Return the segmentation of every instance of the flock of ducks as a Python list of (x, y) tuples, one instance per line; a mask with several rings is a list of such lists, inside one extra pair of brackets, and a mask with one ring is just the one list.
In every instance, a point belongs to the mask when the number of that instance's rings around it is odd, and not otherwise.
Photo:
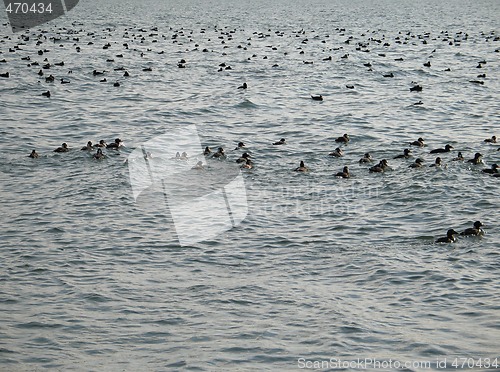
[[(273, 40), (278, 42), (273, 45), (267, 45), (269, 53), (259, 54), (248, 52), (246, 60), (262, 59), (267, 61), (269, 55), (279, 56), (281, 46), (286, 37), (297, 39), (296, 51), (302, 60), (296, 62), (311, 65), (318, 62), (305, 57), (308, 46), (313, 45), (316, 53), (318, 46), (325, 55), (320, 61), (326, 63), (330, 61), (349, 61), (354, 53), (364, 56), (372, 56), (370, 62), (365, 62), (361, 65), (369, 71), (376, 71), (378, 60), (383, 65), (392, 54), (394, 63), (405, 61), (400, 52), (394, 48), (406, 45), (426, 45), (430, 43), (458, 47), (469, 40), (469, 35), (461, 31), (454, 34), (444, 30), (436, 36), (428, 32), (418, 34), (400, 31), (395, 35), (386, 35), (376, 31), (368, 31), (359, 35), (348, 35), (346, 29), (338, 27), (331, 31), (338, 33), (338, 40), (334, 35), (326, 34), (322, 35), (312, 30), (299, 29), (288, 34), (282, 31), (256, 32), (240, 35), (241, 30), (215, 26), (212, 30), (203, 27), (199, 31), (171, 28), (162, 35), (157, 27), (146, 28), (126, 28), (122, 30), (107, 28), (100, 34), (75, 28), (84, 24), (73, 22), (74, 29), (63, 27), (56, 29), (51, 33), (47, 30), (27, 30), (18, 36), (18, 43), (8, 48), (8, 55), (22, 55), (21, 60), (27, 62), (27, 67), (36, 68), (38, 77), (48, 83), (70, 84), (71, 80), (66, 77), (74, 71), (63, 61), (52, 61), (47, 57), (52, 51), (47, 44), (62, 47), (72, 45), (76, 53), (94, 50), (103, 39), (111, 38), (121, 31), (123, 42), (107, 41), (99, 46), (110, 53), (103, 60), (108, 66), (123, 61), (132, 53), (145, 59), (152, 54), (164, 54), (165, 50), (159, 50), (160, 46), (168, 42), (179, 48), (179, 52), (219, 53), (225, 59), (215, 66), (218, 72), (234, 70), (225, 58), (228, 54), (227, 48), (235, 48), (244, 52), (251, 50), (254, 41)], [(125, 65), (114, 66), (113, 86), (120, 87), (124, 80), (135, 77)], [(90, 67), (87, 73), (99, 78), (101, 83), (107, 83), (111, 70), (100, 70)], [(488, 43), (500, 41), (500, 37), (493, 30), (489, 33), (480, 32), (480, 36)], [(67, 68), (67, 75), (59, 78), (48, 72), (57, 67)], [(469, 81), (483, 86), (487, 74), (483, 72)], [(175, 62), (178, 68), (187, 69), (191, 62), (187, 57)], [(424, 89), (421, 84), (412, 81), (411, 92), (420, 92)], [(438, 48), (427, 54), (427, 61), (422, 64), (425, 68), (431, 68), (430, 60)], [(29, 55), (25, 48), (30, 43), (35, 43), (36, 55)], [(390, 71), (379, 71), (384, 78), (393, 78), (397, 75)], [(280, 59), (287, 58), (295, 54), (288, 50), (281, 52)], [(13, 75), (10, 71), (0, 72), (0, 78), (9, 78)], [(154, 68), (149, 65), (141, 67), (142, 72), (151, 72)], [(481, 68), (488, 63), (484, 59), (479, 61), (475, 67)], [(323, 101), (323, 95), (311, 95), (312, 100)], [(0, 39), (0, 44), (12, 40), (11, 35)], [(50, 98), (54, 94), (47, 90), (40, 95)], [(0, 62), (0, 66), (7, 65), (10, 61), (4, 57)], [(336, 52), (344, 53), (338, 59), (331, 56)], [(355, 89), (354, 84), (346, 84), (346, 89)], [(248, 89), (246, 81), (238, 89)], [(271, 67), (279, 67), (279, 63), (273, 63)], [(449, 67), (442, 71), (452, 71)], [(40, 62), (35, 59), (45, 58)], [(141, 75), (137, 70), (135, 76)], [(4, 53), (0, 48), (0, 56)], [(370, 48), (376, 49), (376, 54)], [(500, 52), (498, 47), (494, 52)], [(18, 76), (18, 70), (13, 74)], [(420, 101), (414, 104), (424, 104)]]
[[(116, 150), (123, 147), (123, 142), (120, 138), (116, 138), (113, 143), (106, 143), (106, 141), (101, 139), (98, 143), (94, 145), (92, 141), (88, 141), (86, 145), (80, 149), (83, 151), (89, 151), (97, 150), (95, 154), (93, 154), (93, 158), (98, 160), (103, 159), (106, 157), (102, 150), (103, 148), (110, 149), (114, 149)], [(60, 153), (65, 153), (70, 151), (71, 149), (65, 141), (61, 146), (53, 150), (53, 152)], [(28, 157), (33, 158), (39, 158), (39, 155), (36, 150), (32, 150)]]
[[(379, 163), (369, 168), (369, 172), (381, 173), (391, 169), (387, 159), (381, 159)], [(500, 177), (499, 166), (495, 163), (489, 168), (481, 170), (485, 173), (491, 174), (495, 177)], [(475, 165), (479, 165), (483, 164), (483, 155), (477, 151), (472, 159), (467, 160), (467, 162)], [(429, 154), (438, 154), (449, 153), (454, 147), (448, 144), (443, 148), (432, 149)], [(409, 159), (413, 157), (411, 149), (405, 148), (402, 154), (396, 155), (393, 159)], [(345, 152), (339, 146), (333, 151), (327, 155), (340, 158), (344, 156)], [(374, 160), (370, 153), (365, 153), (363, 157), (359, 160), (359, 164), (372, 163)], [(409, 165), (410, 168), (420, 168), (424, 167), (424, 159), (420, 158), (415, 158), (415, 162)], [(336, 174), (337, 177), (350, 178), (351, 176), (348, 166), (345, 166), (342, 171)], [(339, 137), (334, 141), (342, 144), (347, 144), (350, 140), (349, 134), (345, 134), (341, 137)], [(429, 167), (440, 167), (445, 166), (442, 159), (439, 155)], [(426, 147), (423, 138), (419, 138), (415, 141), (408, 144), (411, 146)], [(298, 167), (294, 170), (298, 172), (308, 172), (309, 168), (305, 164), (303, 160)], [(485, 143), (496, 144), (497, 142), (496, 135), (484, 140)], [(458, 152), (457, 157), (453, 158), (452, 161), (465, 161), (462, 152)], [(284, 138), (282, 143), (277, 142), (273, 145), (284, 144)], [(500, 151), (500, 146), (497, 150)]]
[[(113, 142), (108, 144), (102, 139), (96, 144), (89, 140), (80, 150), (89, 152), (96, 150), (92, 157), (97, 160), (105, 159), (106, 155), (102, 152), (102, 148), (114, 150), (119, 150), (124, 146), (123, 142), (120, 138), (116, 138)], [(446, 236), (436, 240), (436, 243), (453, 243), (457, 241), (455, 236), (458, 235), (465, 237), (474, 236), (482, 236), (485, 232), (480, 228), (484, 225), (479, 221), (476, 221), (473, 226), (459, 233), (453, 229), (448, 230)], [(252, 169), (254, 165), (251, 155), (244, 142), (239, 142), (234, 150), (239, 150), (244, 151), (235, 161), (243, 169)], [(217, 151), (213, 151), (209, 146), (206, 146), (203, 152), (204, 157), (219, 160), (227, 160), (227, 156), (223, 147), (218, 147)], [(466, 160), (460, 151), (457, 156), (451, 161), (466, 162), (476, 166), (484, 165), (483, 160), (483, 154), (476, 152), (473, 158)], [(383, 173), (391, 169), (387, 159), (382, 159), (375, 165), (369, 166), (368, 171), (372, 173)], [(489, 168), (482, 169), (483, 173), (489, 174), (495, 177), (500, 177), (499, 165), (495, 163)], [(448, 144), (444, 147), (431, 150), (428, 154), (443, 154), (450, 153), (454, 146)], [(334, 174), (336, 177), (347, 179), (352, 177), (348, 166), (344, 166), (342, 170)], [(394, 159), (408, 160), (413, 157), (411, 149), (405, 148), (402, 154), (396, 155)], [(375, 161), (372, 157), (370, 153), (365, 153), (363, 157), (359, 160), (359, 164), (370, 164)], [(347, 145), (351, 139), (347, 133), (342, 136), (337, 138), (335, 142), (342, 145)], [(407, 167), (412, 168), (420, 168), (424, 167), (424, 160), (419, 157)], [(52, 151), (57, 153), (65, 153), (71, 150), (66, 142)], [(301, 160), (299, 166), (292, 171), (305, 173), (310, 171), (303, 160)], [(330, 156), (340, 158), (344, 157), (344, 151), (338, 146), (334, 151), (327, 155)], [(427, 146), (423, 138), (419, 138), (408, 145), (415, 146), (422, 148)], [(177, 152), (172, 159), (179, 160), (188, 160), (188, 154), (185, 152)], [(434, 163), (429, 165), (429, 167), (444, 167), (443, 161), (441, 157), (437, 157)], [(287, 141), (284, 137), (279, 140), (271, 144), (274, 146), (280, 146), (287, 145)], [(205, 170), (205, 166), (201, 160), (191, 168), (197, 170)], [(492, 137), (484, 140), (484, 143), (491, 144), (497, 144), (496, 135)], [(38, 158), (39, 156), (35, 149), (28, 156), (31, 158)], [(148, 151), (145, 156), (146, 161), (154, 156)], [(500, 151), (500, 146), (497, 150)]]
[[(124, 42), (107, 42), (101, 46), (105, 50), (113, 50), (114, 55), (109, 55), (105, 62), (110, 65), (122, 59), (125, 53), (134, 53), (142, 58), (154, 53), (163, 54), (163, 50), (154, 49), (152, 45), (162, 45), (158, 41), (169, 42), (187, 52), (218, 53), (225, 59), (227, 55), (226, 50), (236, 44), (236, 48), (243, 51), (251, 50), (253, 41), (280, 39), (286, 36), (284, 32), (279, 31), (255, 32), (244, 41), (235, 41), (238, 30), (234, 29), (213, 27), (212, 34), (208, 35), (210, 30), (202, 28), (197, 35), (193, 31), (169, 28), (170, 35), (160, 34), (157, 27), (148, 29), (140, 28), (133, 28), (122, 30)], [(376, 50), (376, 55), (372, 53), (372, 61), (363, 63), (363, 67), (373, 72), (378, 60), (386, 61), (392, 52), (394, 62), (405, 61), (400, 52), (391, 47), (409, 44), (424, 45), (433, 42), (437, 45), (459, 46), (469, 40), (469, 34), (460, 31), (453, 34), (446, 31), (434, 36), (429, 33), (416, 34), (409, 32), (399, 32), (394, 36), (379, 35), (375, 31), (355, 36), (347, 36), (345, 27), (334, 29), (344, 41), (332, 46), (330, 35), (320, 35), (313, 30), (307, 32), (303, 29), (291, 32), (288, 36), (297, 38), (299, 42), (295, 50), (303, 59), (302, 64), (311, 65), (317, 62), (303, 57), (309, 45), (313, 45), (316, 51), (318, 45), (322, 45), (322, 52), (327, 54), (342, 51), (338, 61), (349, 61), (352, 53), (359, 52), (359, 56), (369, 56), (372, 48)], [(76, 53), (82, 53), (85, 43), (93, 50), (99, 41), (112, 36), (115, 31), (108, 27), (102, 35), (82, 30), (61, 28), (51, 35), (46, 30), (28, 31), (19, 35), (17, 44), (7, 50), (9, 55), (23, 54), (21, 60), (28, 62), (28, 67), (38, 69), (38, 78), (50, 84), (58, 81), (62, 84), (70, 84), (71, 80), (66, 77), (57, 77), (48, 73), (52, 68), (66, 66), (65, 61), (53, 62), (46, 57), (50, 50), (41, 46), (49, 42), (54, 46), (64, 47), (71, 42)], [(114, 142), (108, 144), (102, 140), (95, 145), (90, 141), (80, 150), (90, 152), (96, 150), (92, 157), (97, 160), (107, 157), (102, 150), (107, 149), (117, 150), (124, 145), (118, 137)], [(365, 153), (358, 163), (369, 165), (368, 171), (372, 173), (383, 173), (391, 169), (387, 159), (382, 159), (376, 164), (370, 153)], [(250, 169), (254, 166), (250, 152), (245, 150), (245, 143), (239, 142), (236, 149), (246, 151), (235, 161), (244, 169)], [(328, 156), (339, 158), (345, 157), (345, 150), (341, 147), (348, 144), (351, 139), (347, 133), (335, 140), (338, 145)], [(447, 144), (444, 148), (434, 149), (429, 154), (439, 154), (429, 167), (445, 167), (442, 157), (453, 150), (453, 146)], [(427, 146), (422, 138), (418, 138), (393, 159), (407, 160), (412, 158), (412, 145), (421, 148)], [(214, 152), (208, 145), (203, 152), (206, 157), (221, 160), (226, 159), (226, 153), (221, 146)], [(106, 83), (110, 71), (90, 67), (88, 71), (89, 75), (98, 78), (101, 83)], [(471, 159), (465, 159), (459, 151), (453, 161), (466, 161), (474, 165), (481, 165), (483, 155), (479, 152)], [(23, 47), (35, 41), (38, 56), (45, 59), (40, 63), (35, 60), (35, 56), (26, 55)], [(479, 35), (488, 43), (500, 41), (500, 37), (493, 31), (488, 34), (483, 32)], [(124, 65), (113, 67), (114, 72), (119, 74), (125, 79), (133, 76)], [(468, 229), (460, 234), (465, 236), (478, 235), (482, 225), (478, 220), (474, 225), (474, 230)], [(218, 72), (233, 70), (226, 59), (215, 66)], [(482, 71), (469, 82), (476, 84), (483, 85), (487, 75)], [(437, 242), (455, 242), (456, 230), (450, 230), (445, 238), (438, 239)], [(352, 177), (348, 165), (334, 175), (344, 179)], [(497, 164), (493, 164), (490, 168), (482, 170), (494, 177), (500, 177)], [(425, 168), (425, 160), (418, 156), (409, 168)], [(310, 172), (304, 161), (300, 161), (299, 166), (293, 170), (299, 172)], [(424, 89), (422, 85), (413, 81), (410, 92), (420, 92)], [(427, 69), (431, 68), (431, 59), (437, 49), (434, 49), (428, 56), (423, 66)], [(177, 64), (177, 68), (188, 68), (190, 61), (183, 57)], [(61, 153), (71, 151), (66, 142), (53, 151)], [(269, 56), (265, 53), (260, 55), (248, 54), (248, 60), (260, 58), (266, 60)], [(269, 53), (279, 53), (280, 45), (269, 45)], [(383, 78), (394, 78), (395, 74), (389, 71), (380, 71)], [(286, 139), (282, 138), (271, 145), (275, 146), (287, 145)], [(0, 72), (0, 78), (12, 78), (11, 71)], [(309, 95), (313, 101), (323, 101), (323, 95)], [(487, 60), (480, 60), (475, 67), (481, 69), (487, 64)], [(326, 63), (334, 60), (331, 54), (320, 59)], [(186, 160), (187, 154), (177, 154), (175, 158), (179, 160)], [(49, 99), (52, 95), (49, 89), (40, 94)], [(248, 84), (245, 82), (236, 89), (244, 90), (248, 89)], [(484, 142), (496, 144), (496, 137), (493, 136)], [(204, 169), (203, 162), (199, 161), (193, 168)], [(153, 71), (151, 65), (141, 69), (145, 73)], [(0, 44), (12, 39), (9, 35), (0, 40)], [(38, 154), (34, 149), (28, 157), (37, 158)], [(4, 57), (0, 62), (0, 67), (9, 63)], [(279, 58), (285, 58), (291, 53), (288, 49)], [(346, 89), (355, 89), (354, 84), (345, 84)], [(119, 80), (112, 83), (116, 87), (122, 86)], [(204, 37), (207, 46), (200, 45)], [(423, 101), (417, 101), (414, 105), (422, 105)], [(69, 76), (73, 72), (70, 68), (67, 72)], [(276, 62), (271, 67), (280, 67)], [(75, 22), (72, 26), (83, 26)], [(500, 47), (494, 50), (500, 53)], [(449, 67), (442, 71), (451, 71)], [(195, 41), (196, 36), (201, 40)], [(149, 42), (148, 47), (143, 45)]]

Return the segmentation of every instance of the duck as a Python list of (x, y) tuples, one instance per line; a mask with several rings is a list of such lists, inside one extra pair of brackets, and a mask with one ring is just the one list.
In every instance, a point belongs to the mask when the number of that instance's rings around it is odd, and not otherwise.
[(181, 157), (180, 155), (180, 160), (185, 161), (189, 160), (188, 159), (188, 154), (186, 152), (182, 152)]
[(482, 158), (483, 155), (480, 153), (476, 153), (473, 159), (470, 159), (469, 158), (468, 163), (471, 163), (475, 165), (478, 165), (483, 163)]
[(106, 145), (106, 148), (117, 149), (123, 146), (123, 141), (121, 139), (117, 138), (116, 138), (114, 142)]
[(455, 234), (456, 235), (458, 235), (458, 231), (457, 233), (454, 229), (449, 229), (447, 232), (447, 233), (446, 237), (444, 237), (440, 238), (435, 241), (437, 243), (451, 243), (456, 242)]
[(244, 153), (243, 153), (241, 157), (236, 160), (236, 163), (243, 163), (247, 162), (247, 161), (251, 156), (246, 152)]
[(240, 168), (245, 169), (251, 169), (253, 168), (253, 164), (250, 159), (247, 159), (245, 163), (240, 166)]
[(273, 145), (282, 145), (286, 144), (286, 142), (285, 138), (282, 138), (278, 141), (273, 143)]
[(322, 95), (319, 95), (315, 96), (311, 95), (311, 99), (317, 101), (323, 101), (323, 99)]
[(226, 156), (223, 148), (221, 147), (219, 147), (217, 152), (212, 155), (212, 159), (213, 158), (221, 159), (226, 157), (224, 156)]
[(484, 233), (484, 231), (480, 228), (483, 226), (485, 226), (479, 221), (475, 221), (472, 228), (468, 228), (464, 230), (464, 231), (459, 234), (462, 236), (476, 236), (483, 235)]
[(380, 173), (385, 171), (388, 167), (388, 163), (386, 159), (383, 159), (376, 165), (370, 168), (369, 169), (370, 172)]
[(105, 155), (103, 153), (101, 148), (98, 148), (96, 154), (93, 155), (93, 158), (98, 160), (101, 159), (105, 158)]
[(212, 152), (212, 151), (209, 146), (206, 146), (204, 150), (203, 154), (206, 156), (210, 155)]
[(301, 161), (299, 167), (295, 168), (294, 171), (299, 172), (307, 172), (309, 171), (308, 167), (305, 166), (304, 161)]
[(337, 147), (334, 151), (328, 154), (329, 156), (340, 157), (344, 156), (344, 151), (341, 149)]
[(428, 167), (438, 167), (442, 166), (442, 159), (439, 157), (438, 157), (435, 159), (435, 163), (432, 164)]
[(487, 169), (485, 169), (481, 170), (485, 173), (492, 174), (497, 174), (499, 173), (498, 169), (499, 167), (497, 163), (491, 165), (491, 168)]
[(245, 142), (238, 142), (237, 147), (233, 150), (238, 150), (246, 147), (244, 143)]
[(403, 159), (401, 158), (407, 159), (411, 157), (412, 157), (410, 149), (404, 149), (404, 150), (403, 154), (398, 155), (393, 158), (396, 159)]
[(82, 147), (81, 150), (84, 151), (89, 151), (94, 149), (93, 145), (91, 141), (88, 141), (86, 146)]
[(341, 137), (339, 137), (334, 141), (337, 143), (347, 143), (351, 140), (350, 139), (348, 135), (349, 134), (345, 134)]
[(205, 168), (202, 161), (198, 161), (196, 165), (192, 167), (192, 169), (199, 170), (204, 170)]
[(38, 158), (39, 156), (37, 152), (35, 151), (37, 150), (32, 150), (32, 151), (28, 157), (33, 158)]
[(412, 86), (414, 87), (410, 87), (410, 91), (413, 92), (419, 92), (423, 90), (422, 86), (421, 86), (417, 84), (417, 85)]
[(350, 178), (350, 174), (349, 171), (348, 166), (344, 166), (342, 172), (340, 172), (336, 173), (336, 177), (349, 178)]
[(435, 149), (430, 151), (431, 154), (439, 153), (443, 153), (450, 152), (452, 148), (453, 150), (454, 148), (454, 147), (448, 144), (444, 147), (446, 148), (441, 148)]
[(50, 91), (45, 91), (47, 92), (43, 92), (41, 95), (46, 97), (49, 98), (51, 97), (51, 95)]
[(10, 77), (10, 73), (8, 72), (4, 73), (0, 73), (0, 77), (4, 78), (8, 78)]
[(484, 140), (485, 143), (497, 143), (497, 139), (496, 136), (492, 136), (491, 138), (487, 139)]
[(239, 85), (238, 89), (242, 89), (244, 90), (248, 88), (248, 86), (246, 82), (244, 82), (240, 87)]
[(452, 161), (463, 161), (465, 160), (461, 152), (458, 152), (458, 153), (457, 157), (453, 158)]
[(411, 142), (410, 145), (415, 146), (422, 147), (426, 146), (424, 142), (424, 139), (420, 137), (421, 138), (419, 138), (415, 141)]
[(96, 147), (106, 147), (107, 145), (105, 141), (101, 139), (98, 144), (94, 145)]
[(370, 153), (365, 153), (363, 157), (359, 161), (360, 164), (367, 163), (371, 163), (373, 160), (373, 158), (372, 158)]
[(56, 148), (54, 151), (55, 152), (61, 153), (62, 152), (68, 152), (69, 150), (67, 143), (62, 143), (61, 147)]
[(424, 160), (420, 158), (417, 158), (414, 163), (413, 163), (408, 167), (413, 168), (419, 168), (423, 167), (423, 164)]

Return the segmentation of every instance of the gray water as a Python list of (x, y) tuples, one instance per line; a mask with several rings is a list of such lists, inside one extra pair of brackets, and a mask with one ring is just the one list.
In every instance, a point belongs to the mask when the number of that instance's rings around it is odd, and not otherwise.
[[(500, 358), (499, 180), (480, 171), (500, 161), (499, 147), (482, 141), (500, 133), (499, 29), (500, 2), (496, 1), (272, 1), (268, 2), (180, 1), (83, 1), (66, 16), (24, 33), (31, 38), (15, 52), (8, 51), (21, 41), (2, 20), (0, 73), (10, 71), (10, 78), (0, 79), (0, 189), (2, 197), (0, 224), (0, 370), (10, 371), (257, 370), (337, 369), (330, 358), (348, 361), (367, 358), (411, 364), (400, 370), (438, 370), (437, 360), (454, 371), (453, 358), (472, 358), (476, 362)], [(141, 204), (133, 198), (127, 157), (144, 142), (194, 124), (203, 146), (224, 147), (229, 155), (224, 162), (209, 161), (201, 183), (216, 184), (241, 152), (231, 150), (243, 140), (254, 158), (254, 169), (243, 170), (248, 212), (242, 223), (212, 238), (181, 247), (167, 206), (162, 202)], [(478, 219), (484, 223), (485, 236), (459, 239), (455, 244), (434, 244), (450, 228), (461, 231)], [(96, 162), (89, 153), (78, 150), (90, 140), (111, 142), (118, 136), (126, 143), (121, 151), (105, 150), (107, 158)], [(368, 151), (377, 161), (386, 157), (393, 170), (375, 175), (357, 161)], [(435, 158), (428, 150), (451, 144), (455, 149), (442, 157), (446, 167), (430, 168)], [(420, 136), (429, 146), (413, 149), (413, 159), (392, 159)], [(351, 135), (343, 158), (328, 157), (343, 133)], [(54, 84), (37, 75), (45, 59), (66, 64), (43, 71), (56, 77)], [(468, 160), (481, 151), (485, 166), (452, 161), (460, 150)], [(348, 164), (353, 177), (343, 180), (333, 175)], [(407, 168), (418, 156), (426, 160), (424, 169)], [(52, 151), (66, 141), (73, 150), (60, 155)], [(311, 170), (307, 173), (292, 172), (302, 159)], [(93, 70), (106, 71), (107, 84), (91, 74)], [(113, 69), (122, 66), (131, 74), (127, 79)], [(413, 81), (423, 86), (422, 92), (409, 92)], [(26, 157), (33, 148), (40, 154), (39, 160)], [(284, 136), (287, 146), (271, 145)], [(324, 101), (313, 101), (309, 95), (323, 95)], [(221, 62), (233, 69), (218, 72)], [(214, 210), (210, 222), (221, 218)], [(176, 67), (185, 58), (186, 69)], [(52, 98), (40, 96), (49, 89)], [(247, 90), (236, 88), (247, 81)], [(41, 66), (26, 66), (36, 60)]]

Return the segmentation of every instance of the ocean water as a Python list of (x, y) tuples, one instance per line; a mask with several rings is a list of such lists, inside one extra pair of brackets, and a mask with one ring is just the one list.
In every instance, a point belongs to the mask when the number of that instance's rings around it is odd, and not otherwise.
[[(1, 14), (0, 73), (10, 72), (10, 78), (0, 78), (0, 282), (0, 371), (121, 371), (144, 370), (233, 371), (360, 370), (359, 364), (339, 365), (334, 361), (377, 360), (385, 365), (367, 364), (367, 369), (419, 371), (445, 369), (482, 370), (500, 359), (500, 245), (499, 180), (481, 171), (500, 161), (499, 145), (483, 143), (484, 139), (500, 135), (499, 1), (280, 1), (99, 1), (83, 1), (64, 17), (21, 34), (11, 33), (5, 13)], [(167, 172), (164, 177), (174, 195), (193, 196), (222, 188), (240, 173), (244, 184), (237, 193), (244, 219), (224, 229), (224, 215), (216, 204), (201, 220), (206, 238), (180, 245), (180, 225), (169, 208), (175, 208), (176, 196), (166, 204), (162, 190), (150, 190), (135, 200), (129, 157), (144, 144), (195, 127), (201, 146), (226, 148), (227, 160), (205, 160), (200, 153), (187, 155), (207, 163), (207, 169), (195, 178), (177, 178)], [(450, 227), (460, 232), (477, 220), (484, 222), (485, 236), (460, 239), (455, 244), (434, 244)], [(121, 150), (104, 150), (107, 158), (99, 162), (81, 148), (90, 140), (112, 142), (117, 136), (125, 142)], [(392, 170), (377, 175), (357, 161), (368, 151), (377, 161), (387, 158)], [(254, 168), (240, 170), (233, 165), (243, 151), (233, 149), (242, 140), (253, 157)], [(428, 151), (450, 143), (455, 149), (441, 156), (446, 166), (432, 169), (435, 156)], [(392, 159), (421, 136), (428, 146), (414, 149), (411, 160)], [(345, 132), (351, 137), (342, 159), (328, 156)], [(452, 160), (460, 150), (467, 160), (480, 151), (486, 164), (478, 166)], [(334, 176), (348, 165), (353, 176), (345, 180)], [(408, 168), (417, 156), (426, 161), (423, 169)], [(52, 151), (66, 141), (73, 151), (61, 154)], [(302, 159), (311, 170), (306, 173), (293, 172)], [(175, 155), (177, 143), (166, 141), (165, 149)], [(41, 155), (37, 160), (26, 157), (33, 148)], [(423, 86), (422, 92), (410, 92), (414, 82)], [(312, 101), (311, 95), (323, 95), (323, 101)], [(286, 146), (271, 145), (286, 137)], [(44, 80), (50, 73), (56, 78), (51, 84)], [(107, 72), (93, 77), (92, 70)], [(51, 98), (40, 95), (49, 89)], [(246, 81), (247, 90), (237, 88)]]

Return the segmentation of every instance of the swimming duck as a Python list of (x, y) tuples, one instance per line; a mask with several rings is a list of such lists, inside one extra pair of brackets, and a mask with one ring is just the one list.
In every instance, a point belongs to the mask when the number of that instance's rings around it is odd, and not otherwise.
[(101, 159), (105, 158), (105, 155), (103, 153), (101, 148), (98, 148), (96, 154), (93, 155), (93, 158), (98, 160)]
[(435, 163), (431, 164), (430, 167), (440, 167), (442, 164), (442, 159), (439, 157), (438, 156), (435, 160)]
[(350, 141), (350, 139), (348, 135), (349, 134), (345, 134), (341, 137), (338, 137), (335, 141), (335, 142), (340, 143), (346, 143)]
[(346, 178), (350, 178), (350, 174), (349, 171), (348, 166), (344, 166), (343, 169), (343, 171), (341, 172), (336, 173), (336, 176), (339, 177)]
[(98, 144), (94, 145), (96, 147), (106, 147), (107, 145), (105, 141), (101, 139)]
[(379, 173), (384, 172), (388, 167), (388, 163), (386, 159), (383, 159), (376, 165), (370, 168), (369, 169), (370, 172), (374, 172)]
[(33, 158), (37, 158), (39, 157), (38, 153), (34, 150), (33, 149), (29, 156), (27, 157)]
[(47, 92), (44, 92), (40, 95), (50, 98), (51, 96), (51, 95), (50, 91), (45, 91)]
[(414, 163), (413, 163), (409, 166), (412, 168), (418, 168), (423, 167), (423, 161), (424, 163), (423, 159), (419, 158), (417, 158)]
[(476, 153), (473, 159), (468, 160), (468, 163), (471, 163), (475, 165), (478, 165), (483, 163), (482, 158), (482, 154), (478, 153)]
[(431, 154), (438, 153), (443, 153), (450, 152), (450, 150), (454, 148), (454, 147), (448, 144), (443, 148), (435, 149), (430, 151)]
[(285, 140), (286, 142), (285, 138), (282, 138), (278, 141), (273, 143), (273, 145), (281, 145), (285, 144)]
[(219, 147), (217, 152), (212, 155), (212, 158), (216, 158), (220, 159), (225, 158), (226, 154), (225, 156), (224, 149), (221, 147)]
[(235, 161), (238, 163), (243, 163), (247, 162), (247, 161), (251, 156), (247, 153), (245, 151), (245, 154), (244, 152), (240, 158)]
[(452, 229), (451, 229), (447, 231), (447, 233), (446, 237), (444, 237), (440, 238), (435, 241), (437, 243), (451, 243), (456, 242), (455, 234), (456, 236), (459, 233)]
[(497, 143), (497, 139), (496, 136), (493, 136), (489, 139), (485, 139), (484, 142), (487, 143)]
[(312, 100), (319, 101), (323, 101), (323, 99), (322, 95), (319, 95), (315, 96), (311, 95)]
[(483, 235), (484, 233), (484, 231), (480, 228), (483, 226), (485, 226), (479, 221), (475, 221), (472, 228), (468, 228), (464, 230), (464, 231), (459, 234), (462, 236), (476, 236)]
[(210, 155), (212, 152), (212, 151), (209, 146), (206, 146), (204, 150), (203, 154), (206, 156)]
[(245, 82), (240, 86), (239, 85), (238, 89), (247, 89), (247, 87), (248, 87), (246, 82)]
[(461, 152), (458, 152), (458, 153), (457, 157), (452, 159), (452, 161), (463, 161), (465, 160)]
[(483, 169), (483, 172), (486, 173), (491, 174), (495, 174), (499, 173), (498, 169), (499, 167), (497, 163), (491, 165), (491, 168), (487, 169)]
[(236, 150), (240, 149), (245, 148), (245, 144), (242, 142), (240, 142), (236, 145), (238, 146), (234, 149)]
[(186, 152), (182, 152), (181, 157), (180, 155), (180, 160), (186, 161), (187, 159), (188, 161), (188, 156)]
[(419, 137), (421, 138), (419, 138), (415, 141), (411, 142), (410, 145), (421, 147), (424, 147), (425, 145), (423, 138)]
[(412, 87), (410, 87), (410, 91), (413, 92), (419, 92), (423, 90), (422, 86), (421, 86), (417, 84), (418, 85), (416, 85)]
[(82, 151), (89, 151), (94, 149), (93, 146), (93, 145), (91, 141), (88, 141), (86, 146), (81, 148)]
[(412, 157), (411, 152), (411, 150), (409, 149), (404, 149), (404, 150), (403, 154), (398, 155), (393, 158), (396, 159), (400, 159), (402, 158), (407, 159), (411, 157)]
[(106, 147), (107, 148), (117, 149), (123, 146), (123, 141), (121, 139), (117, 138), (116, 138), (114, 142), (110, 144), (107, 144)]
[(55, 152), (59, 152), (57, 153), (64, 152), (68, 152), (69, 150), (68, 145), (66, 143), (62, 143), (61, 147), (56, 148), (54, 151)]
[(205, 169), (202, 161), (198, 161), (196, 165), (191, 168), (194, 169), (199, 170), (203, 170)]
[(305, 166), (304, 161), (301, 161), (299, 167), (295, 168), (294, 171), (299, 172), (307, 172), (310, 170)]
[(366, 163), (370, 163), (374, 160), (373, 159), (370, 154), (371, 153), (365, 153), (363, 159), (362, 157), (359, 161), (360, 164)]
[(342, 157), (344, 155), (344, 151), (341, 149), (337, 147), (333, 152), (329, 153), (329, 156), (340, 157)]
[(246, 164), (241, 165), (240, 168), (245, 169), (251, 169), (253, 168), (253, 164), (250, 159), (246, 159), (248, 160), (244, 163)]

